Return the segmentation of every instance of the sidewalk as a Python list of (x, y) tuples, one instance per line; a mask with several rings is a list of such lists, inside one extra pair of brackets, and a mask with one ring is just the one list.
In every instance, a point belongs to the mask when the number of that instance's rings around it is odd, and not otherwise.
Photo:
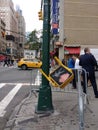
[[(77, 94), (71, 92), (71, 93), (53, 92), (52, 90), (52, 97), (53, 101), (54, 113), (50, 114), (49, 113), (45, 114), (36, 114), (35, 111), (35, 106), (37, 105), (38, 97), (38, 93), (34, 94), (35, 93), (31, 93), (31, 95), (22, 101), (20, 105), (16, 107), (14, 112), (12, 114), (9, 121), (7, 122), (6, 127), (4, 130), (43, 130), (79, 130), (79, 114), (78, 107), (77, 102), (78, 104), (78, 98)], [(98, 130), (98, 99), (94, 97), (92, 87), (89, 87), (88, 89), (90, 97), (88, 106), (89, 108), (88, 110), (87, 107), (84, 114), (85, 120), (85, 130)], [(92, 114), (89, 110), (90, 108), (93, 112)], [(73, 90), (73, 92), (76, 91), (78, 90)], [(65, 88), (69, 91), (67, 87)], [(76, 107), (73, 106), (77, 105), (76, 106)]]

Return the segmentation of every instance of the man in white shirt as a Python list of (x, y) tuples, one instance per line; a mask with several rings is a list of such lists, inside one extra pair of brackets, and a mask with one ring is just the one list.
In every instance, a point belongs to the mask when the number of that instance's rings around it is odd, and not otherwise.
[(74, 61), (75, 59), (75, 64), (74, 68), (77, 69), (81, 69), (82, 68), (79, 64), (79, 59), (75, 56), (73, 56)]
[(77, 83), (76, 85), (77, 77), (77, 71), (75, 70), (80, 69), (81, 69), (81, 66), (79, 64), (79, 59), (74, 55), (73, 54), (72, 59), (73, 59), (75, 64), (74, 65), (73, 71), (74, 75), (74, 79), (73, 80), (74, 86), (72, 87), (77, 88)]

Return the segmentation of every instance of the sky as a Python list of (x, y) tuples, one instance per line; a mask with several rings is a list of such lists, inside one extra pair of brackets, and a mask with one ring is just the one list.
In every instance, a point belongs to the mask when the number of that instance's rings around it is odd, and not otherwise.
[(16, 8), (16, 5), (19, 5), (21, 10), (22, 10), (22, 14), (24, 17), (26, 24), (26, 32), (29, 32), (34, 30), (35, 28), (38, 32), (38, 30), (42, 29), (42, 21), (40, 21), (38, 17), (38, 13), (40, 9), (41, 5), (41, 0), (12, 0), (14, 4), (14, 8)]

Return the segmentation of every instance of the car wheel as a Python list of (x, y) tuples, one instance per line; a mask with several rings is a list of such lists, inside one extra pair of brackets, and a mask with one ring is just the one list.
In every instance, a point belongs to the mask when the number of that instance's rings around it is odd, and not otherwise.
[(26, 70), (27, 68), (27, 66), (26, 65), (22, 65), (21, 68), (22, 70)]

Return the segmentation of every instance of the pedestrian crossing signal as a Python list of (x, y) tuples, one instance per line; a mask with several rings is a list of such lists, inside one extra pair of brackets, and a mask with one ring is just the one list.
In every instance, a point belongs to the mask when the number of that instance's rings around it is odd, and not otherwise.
[(56, 57), (54, 57), (54, 58), (58, 64), (59, 66), (53, 71), (49, 74), (49, 76), (46, 75), (42, 69), (40, 69), (40, 72), (45, 76), (47, 80), (51, 82), (51, 83), (54, 87), (58, 87), (63, 89), (66, 85), (72, 81), (74, 77), (74, 75), (71, 69), (63, 65), (61, 61)]
[(72, 71), (68, 68), (62, 65), (60, 65), (60, 66), (56, 68), (52, 73), (51, 71), (49, 78), (50, 76), (50, 80), (55, 84), (53, 86), (55, 87), (64, 88), (67, 84), (73, 80), (73, 75)]

